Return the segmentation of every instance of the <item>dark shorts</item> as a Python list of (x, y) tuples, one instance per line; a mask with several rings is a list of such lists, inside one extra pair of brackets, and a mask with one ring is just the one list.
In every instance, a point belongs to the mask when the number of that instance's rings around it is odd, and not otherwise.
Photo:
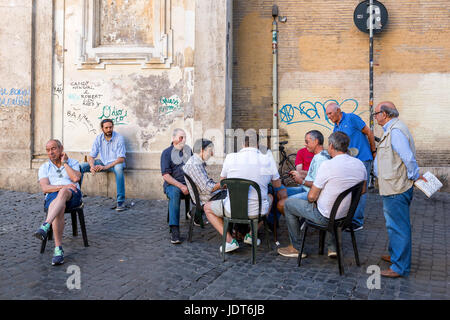
[[(81, 204), (82, 195), (80, 190), (78, 188), (77, 191), (69, 190), (72, 192), (72, 196), (70, 200), (66, 202), (66, 209), (71, 209), (77, 207)], [(44, 204), (44, 208), (47, 209), (53, 200), (57, 198), (58, 192), (55, 192), (47, 194)]]

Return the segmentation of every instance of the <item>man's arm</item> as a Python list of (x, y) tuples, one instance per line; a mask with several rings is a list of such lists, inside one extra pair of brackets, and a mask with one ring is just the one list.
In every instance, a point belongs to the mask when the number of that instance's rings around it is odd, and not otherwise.
[(75, 185), (74, 184), (64, 185), (66, 186), (60, 185), (51, 185), (48, 178), (43, 178), (39, 180), (39, 183), (43, 192), (45, 193), (49, 193), (58, 192), (62, 189), (64, 188), (68, 188), (73, 190), (76, 191), (77, 189)]
[(367, 137), (370, 145), (371, 152), (374, 159), (376, 155), (376, 146), (373, 132), (370, 129), (367, 125), (361, 130)]
[(107, 170), (113, 167), (118, 164), (123, 163), (124, 163), (125, 159), (124, 157), (120, 157), (113, 162), (107, 165), (103, 166), (103, 170)]
[[(75, 183), (79, 182), (81, 177), (81, 172), (78, 170), (73, 169), (68, 163), (69, 158), (65, 152), (64, 151), (61, 155), (61, 161), (71, 181)], [(74, 162), (76, 163), (76, 166), (79, 170), (79, 166), (78, 162)], [(72, 162), (74, 161), (73, 159)]]
[(313, 184), (312, 184), (311, 188), (307, 196), (309, 202), (316, 202), (319, 197), (320, 193), (322, 189), (320, 189)]
[(163, 175), (164, 182), (165, 181), (169, 184), (179, 188), (183, 193), (183, 194), (187, 195), (189, 192), (187, 186), (174, 179), (169, 173), (167, 173)]
[[(287, 189), (286, 188), (282, 188), (282, 184), (280, 179), (275, 179), (277, 180), (272, 180), (272, 185), (275, 190), (277, 189), (277, 198), (280, 200), (288, 197), (287, 193)], [(278, 189), (279, 188), (280, 188), (282, 189)]]

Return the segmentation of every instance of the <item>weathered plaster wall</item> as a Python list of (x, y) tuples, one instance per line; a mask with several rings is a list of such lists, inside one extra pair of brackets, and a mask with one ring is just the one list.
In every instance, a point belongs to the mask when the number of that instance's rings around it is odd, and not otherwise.
[[(227, 10), (231, 1), (220, 2), (185, 0), (119, 1), (60, 1), (44, 0), (34, 3), (34, 11), (29, 1), (1, 1), (0, 6), (4, 6), (8, 17), (0, 26), (1, 43), (12, 43), (8, 51), (1, 51), (0, 75), (9, 75), (1, 85), (6, 90), (17, 89), (10, 95), (26, 101), (26, 106), (7, 106), (0, 109), (1, 128), (4, 138), (0, 138), (1, 152), (0, 173), (0, 188), (38, 192), (37, 169), (46, 160), (45, 143), (52, 137), (61, 139), (70, 157), (82, 161), (91, 148), (94, 137), (100, 133), (99, 123), (104, 118), (113, 118), (116, 130), (125, 136), (127, 146), (126, 197), (163, 198), (160, 165), (160, 152), (170, 145), (172, 130), (177, 127), (185, 128), (188, 136), (188, 142), (191, 146), (194, 139), (206, 134), (215, 141), (219, 156), (223, 149), (224, 141), (223, 136), (226, 108), (226, 65), (231, 46), (227, 47)], [(115, 197), (116, 191), (113, 174), (86, 175), (82, 190), (88, 194)], [(94, 27), (97, 33), (94, 42), (94, 49), (114, 49), (112, 54), (96, 60), (91, 49), (86, 50), (87, 39), (86, 20), (92, 18), (91, 8), (99, 4), (98, 16), (100, 23)], [(146, 46), (159, 48), (165, 60), (151, 55), (144, 60), (135, 60), (130, 53)], [(11, 27), (16, 20), (23, 21), (19, 29)], [(13, 146), (16, 153), (3, 152)], [(120, 52), (122, 58), (116, 59), (113, 52)], [(10, 169), (15, 167), (20, 167), (13, 176)], [(85, 2), (88, 9), (83, 11)], [(202, 52), (196, 50), (197, 44)]]
[[(30, 1), (14, 1), (0, 0), (0, 6), (2, 17), (0, 24), (0, 42), (4, 45), (0, 53), (0, 163), (0, 181), (3, 186), (11, 188), (16, 186), (16, 180), (25, 179), (26, 171), (30, 168), (31, 152), (31, 118), (32, 98), (31, 94), (32, 86), (31, 76), (32, 68), (31, 60), (32, 52), (31, 40), (32, 34), (32, 9)], [(6, 166), (9, 170), (3, 170)]]

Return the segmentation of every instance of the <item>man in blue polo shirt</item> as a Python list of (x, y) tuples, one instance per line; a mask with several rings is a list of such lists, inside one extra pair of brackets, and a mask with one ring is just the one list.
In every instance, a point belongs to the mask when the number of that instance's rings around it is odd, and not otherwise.
[[(125, 184), (124, 173), (126, 153), (125, 142), (123, 136), (113, 130), (114, 126), (112, 119), (103, 119), (100, 125), (103, 133), (97, 136), (93, 144), (91, 152), (88, 158), (88, 162), (81, 163), (81, 170), (82, 176), (80, 182), (81, 186), (84, 172), (91, 172), (92, 174), (103, 171), (110, 171), (114, 172), (116, 180), (117, 202), (116, 211), (122, 211), (126, 209), (124, 204), (125, 200)], [(100, 159), (94, 160), (100, 154)]]
[(173, 131), (171, 146), (163, 151), (161, 157), (161, 171), (164, 181), (164, 192), (169, 199), (169, 225), (171, 232), (171, 244), (180, 244), (181, 242), (179, 231), (180, 207), (180, 203), (181, 197), (189, 194), (184, 177), (183, 167), (192, 155), (192, 151), (189, 146), (185, 145), (186, 139), (186, 134), (184, 130), (178, 128)]
[(41, 240), (45, 240), (51, 225), (53, 230), (55, 242), (55, 248), (54, 255), (52, 259), (52, 265), (61, 265), (64, 261), (64, 253), (62, 247), (62, 239), (64, 227), (64, 213), (66, 208), (74, 208), (80, 205), (82, 196), (78, 182), (81, 176), (79, 163), (73, 159), (69, 159), (66, 153), (64, 153), (62, 144), (59, 140), (53, 139), (46, 144), (46, 150), (49, 160), (40, 167), (38, 175), (39, 183), (43, 192), (46, 194), (44, 205), (45, 209), (48, 209), (47, 217), (45, 221), (35, 233), (34, 236)]
[[(365, 123), (359, 116), (352, 113), (348, 113), (342, 112), (338, 104), (333, 102), (327, 105), (326, 112), (327, 117), (335, 124), (333, 132), (339, 131), (347, 134), (350, 139), (349, 149), (353, 148), (358, 150), (356, 157), (357, 158), (362, 161), (367, 171), (367, 182), (369, 184), (372, 162), (376, 154), (376, 147), (373, 133)], [(361, 196), (360, 201), (354, 215), (352, 223), (354, 231), (360, 230), (363, 228), (364, 216), (364, 212), (367, 194), (366, 193)]]

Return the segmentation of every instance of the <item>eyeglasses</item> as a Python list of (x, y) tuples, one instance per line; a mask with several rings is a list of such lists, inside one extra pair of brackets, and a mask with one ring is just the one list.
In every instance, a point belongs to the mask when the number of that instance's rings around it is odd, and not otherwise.
[(376, 115), (381, 113), (384, 111), (378, 111), (380, 112), (376, 112), (372, 114), (372, 116), (376, 116)]
[(63, 169), (59, 168), (55, 171), (59, 174), (59, 178), (63, 178), (63, 176), (61, 172), (62, 170)]

